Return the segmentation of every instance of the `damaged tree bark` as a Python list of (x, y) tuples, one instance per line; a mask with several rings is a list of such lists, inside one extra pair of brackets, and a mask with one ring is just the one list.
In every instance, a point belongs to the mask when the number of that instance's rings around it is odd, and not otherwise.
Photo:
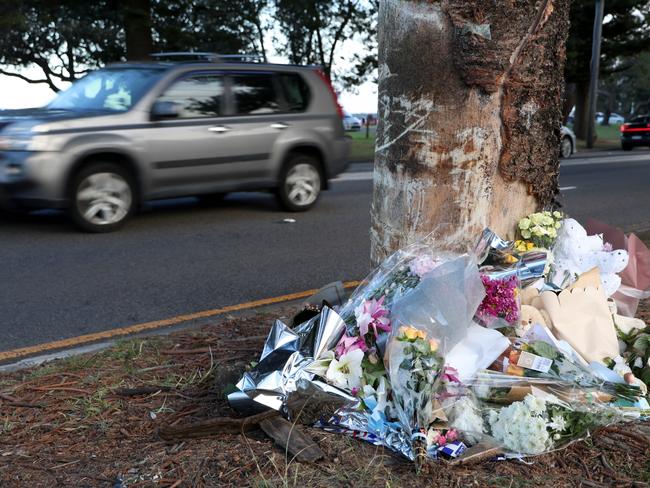
[(559, 139), (565, 44), (568, 28), (569, 0), (474, 0), (424, 1), (382, 0), (379, 12), (379, 124), (377, 134), (371, 237), (373, 262), (377, 263), (394, 250), (438, 230), (439, 246), (449, 249), (465, 248), (486, 225), (505, 237), (512, 237), (516, 218), (552, 203), (557, 192), (559, 161)]

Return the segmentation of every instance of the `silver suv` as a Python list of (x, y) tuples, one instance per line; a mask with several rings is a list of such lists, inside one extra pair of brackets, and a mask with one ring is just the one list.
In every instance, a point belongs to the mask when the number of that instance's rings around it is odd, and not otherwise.
[(35, 208), (66, 208), (77, 226), (91, 232), (107, 232), (119, 228), (143, 201), (193, 195), (208, 199), (218, 198), (227, 192), (251, 190), (274, 190), (283, 208), (292, 211), (303, 211), (314, 205), (328, 181), (346, 168), (349, 145), (342, 124), (342, 112), (328, 78), (317, 68), (286, 65), (216, 61), (128, 63), (114, 65), (92, 72), (61, 93), (45, 108), (0, 115), (0, 205), (4, 207)]

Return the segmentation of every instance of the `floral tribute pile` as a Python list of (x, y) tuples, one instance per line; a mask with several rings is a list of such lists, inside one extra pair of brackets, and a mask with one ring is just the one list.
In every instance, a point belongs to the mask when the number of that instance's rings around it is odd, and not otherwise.
[[(579, 223), (556, 211), (531, 214), (518, 222), (516, 242), (505, 241), (486, 228), (473, 251), (462, 255), (436, 250), (435, 242), (417, 244), (396, 252), (368, 277), (345, 304), (335, 309), (324, 306), (319, 315), (292, 329), (281, 323), (274, 324), (259, 364), (242, 378), (230, 403), (241, 410), (254, 404), (279, 409), (289, 418), (296, 416), (289, 406), (294, 395), (307, 395), (332, 408), (307, 421), (320, 428), (352, 436), (393, 449), (421, 465), (431, 459), (452, 459), (484, 452), (517, 457), (535, 455), (562, 447), (601, 426), (650, 416), (646, 383), (650, 380), (650, 329), (641, 320), (633, 318), (637, 302), (630, 307), (630, 296), (645, 297), (649, 290), (633, 288), (635, 274), (650, 272), (637, 264), (648, 261), (649, 250), (636, 246), (633, 255), (604, 241), (601, 234), (589, 235)], [(626, 290), (624, 311), (618, 311), (620, 290)], [(634, 261), (636, 270), (626, 269)]]

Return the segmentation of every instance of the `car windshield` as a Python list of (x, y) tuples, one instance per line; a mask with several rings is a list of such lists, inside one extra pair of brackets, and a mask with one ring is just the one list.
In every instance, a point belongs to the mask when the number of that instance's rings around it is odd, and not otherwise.
[(122, 68), (120, 69), (104, 69), (92, 72), (74, 83), (66, 90), (58, 94), (56, 98), (49, 104), (47, 108), (55, 109), (88, 111), (90, 110), (123, 112), (129, 110), (134, 104), (138, 102), (154, 83), (159, 79), (163, 72), (159, 69), (139, 68)]

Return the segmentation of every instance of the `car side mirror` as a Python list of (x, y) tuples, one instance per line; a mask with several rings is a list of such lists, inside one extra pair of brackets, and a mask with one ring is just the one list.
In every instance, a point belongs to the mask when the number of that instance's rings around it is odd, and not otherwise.
[(154, 103), (151, 112), (151, 119), (156, 120), (178, 118), (181, 112), (181, 107), (178, 103), (170, 101), (158, 101)]

